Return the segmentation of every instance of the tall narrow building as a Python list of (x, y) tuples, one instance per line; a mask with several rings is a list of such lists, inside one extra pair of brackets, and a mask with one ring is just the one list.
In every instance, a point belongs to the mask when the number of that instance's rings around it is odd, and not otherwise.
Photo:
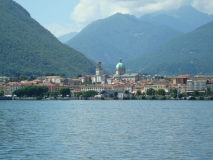
[(101, 62), (99, 62), (101, 61), (97, 62), (96, 67), (96, 75), (102, 75), (102, 73)]

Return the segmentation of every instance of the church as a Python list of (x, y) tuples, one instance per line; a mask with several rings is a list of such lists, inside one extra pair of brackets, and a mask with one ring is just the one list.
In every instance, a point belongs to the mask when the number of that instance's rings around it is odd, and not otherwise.
[(142, 80), (142, 75), (139, 73), (126, 73), (126, 69), (124, 64), (123, 63), (121, 57), (115, 68), (116, 69), (116, 73), (111, 76), (106, 75), (108, 74), (103, 74), (102, 68), (101, 66), (101, 62), (97, 62), (96, 67), (96, 75), (92, 75), (91, 80), (93, 84), (98, 84), (96, 83), (105, 84), (110, 83), (112, 79), (119, 81), (125, 80), (127, 82), (136, 82)]
[(96, 75), (93, 75), (91, 78), (92, 83), (94, 84), (98, 83), (102, 84), (106, 84), (107, 83), (107, 79), (110, 77), (106, 74), (103, 74), (102, 67), (101, 66), (101, 62), (97, 62), (96, 67)]
[(119, 62), (116, 66), (116, 74), (113, 75), (113, 78), (119, 81), (124, 80), (128, 82), (136, 82), (141, 80), (142, 79), (142, 75), (139, 73), (126, 73), (126, 69), (124, 64), (123, 63), (121, 57), (119, 61)]

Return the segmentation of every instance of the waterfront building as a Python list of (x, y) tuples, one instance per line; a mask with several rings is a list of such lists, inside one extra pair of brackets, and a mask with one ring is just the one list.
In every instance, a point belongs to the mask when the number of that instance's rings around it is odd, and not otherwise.
[(192, 77), (193, 78), (187, 80), (187, 92), (189, 93), (194, 91), (205, 92), (206, 90), (207, 77), (203, 76), (196, 76)]
[(104, 85), (100, 84), (93, 84), (91, 85), (83, 85), (79, 86), (81, 87), (81, 90), (82, 92), (89, 91), (93, 90), (94, 91), (100, 92), (104, 90)]
[(161, 80), (150, 83), (144, 84), (144, 92), (145, 92), (149, 89), (151, 88), (157, 91), (157, 90), (162, 89), (166, 91), (166, 86), (167, 88), (168, 82), (166, 80), (162, 79)]
[(190, 75), (188, 74), (184, 75), (181, 75), (173, 77), (172, 78), (172, 83), (176, 85), (177, 84), (185, 84), (186, 86), (187, 82), (187, 79), (190, 79)]
[(4, 89), (4, 90), (5, 95), (12, 95), (13, 92), (18, 89), (23, 88), (23, 84), (22, 84), (18, 82), (11, 82), (7, 83), (7, 84)]
[(213, 79), (211, 80), (212, 79), (208, 80), (207, 81), (206, 88), (209, 88), (212, 93), (213, 91)]
[(103, 74), (102, 67), (101, 66), (101, 62), (97, 62), (96, 67), (96, 75), (91, 76), (91, 82), (94, 84), (98, 83), (101, 84), (107, 84), (107, 79), (110, 77), (106, 74)]
[(58, 76), (45, 76), (43, 82), (44, 83), (61, 83), (61, 80), (62, 78)]
[(81, 85), (82, 83), (81, 79), (79, 78), (80, 79), (76, 78), (67, 78), (66, 81), (68, 81), (64, 84), (71, 85), (76, 85), (74, 86), (78, 85)]

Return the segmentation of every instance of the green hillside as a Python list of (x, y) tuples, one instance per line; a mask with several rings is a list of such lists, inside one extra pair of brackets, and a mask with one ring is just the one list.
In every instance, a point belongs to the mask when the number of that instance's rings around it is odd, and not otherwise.
[(0, 75), (4, 75), (8, 74), (11, 75), (17, 73), (21, 73), (30, 75), (35, 74), (40, 75), (49, 72), (59, 74), (65, 73), (68, 76), (75, 76), (78, 74), (84, 74), (91, 73), (95, 72), (95, 64), (91, 60), (87, 59), (84, 55), (73, 49), (63, 44), (56, 39), (49, 31), (45, 29), (33, 19), (30, 17), (29, 13), (18, 4), (11, 0), (3, 0), (0, 4), (0, 57)]
[(128, 60), (136, 58), (155, 48), (159, 47), (167, 41), (182, 34), (182, 33), (178, 31), (165, 26), (157, 26), (147, 23), (141, 21), (133, 16), (120, 14), (118, 13), (108, 18), (96, 21), (92, 23), (86, 27), (78, 34), (66, 43), (70, 46), (80, 51), (85, 55), (91, 59), (95, 61), (101, 61), (103, 65), (107, 64), (111, 64), (114, 66), (118, 62), (119, 58), (122, 58)]
[(207, 74), (213, 74), (213, 44), (213, 22), (211, 22), (202, 26), (191, 32), (176, 38), (170, 41), (161, 47), (150, 52), (134, 61), (130, 62), (128, 66), (132, 70), (151, 73), (155, 73), (176, 74), (182, 74), (187, 73), (196, 74), (200, 73)]

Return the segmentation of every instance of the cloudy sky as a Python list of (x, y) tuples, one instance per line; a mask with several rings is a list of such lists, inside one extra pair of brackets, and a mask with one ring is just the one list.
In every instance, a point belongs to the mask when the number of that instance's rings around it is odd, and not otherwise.
[(213, 0), (14, 0), (26, 9), (31, 15), (31, 17), (38, 21), (40, 24), (49, 30), (57, 37), (65, 34), (70, 32), (79, 31), (87, 25), (93, 21), (98, 19), (102, 19), (110, 16), (118, 12), (126, 14), (131, 14), (139, 17), (147, 13), (151, 13), (164, 10), (176, 9), (183, 5), (190, 5), (202, 12), (209, 14), (213, 14)]

